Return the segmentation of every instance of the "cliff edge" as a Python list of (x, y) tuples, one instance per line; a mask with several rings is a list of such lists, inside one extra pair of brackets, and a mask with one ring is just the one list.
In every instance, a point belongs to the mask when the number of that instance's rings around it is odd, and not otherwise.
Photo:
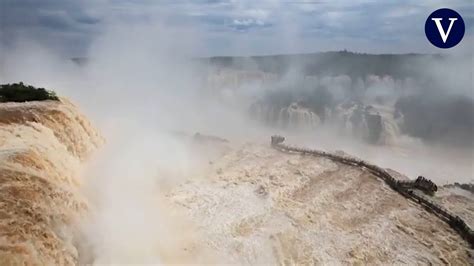
[(79, 175), (81, 165), (104, 140), (72, 103), (65, 99), (55, 100), (0, 103), (0, 265), (72, 265), (77, 263), (79, 254), (74, 242), (74, 237), (77, 231), (74, 224), (87, 210), (87, 202), (78, 192), (81, 182)]

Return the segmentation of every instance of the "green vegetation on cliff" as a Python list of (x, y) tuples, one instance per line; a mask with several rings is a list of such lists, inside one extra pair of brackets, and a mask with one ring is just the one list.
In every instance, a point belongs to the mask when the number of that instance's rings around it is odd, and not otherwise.
[(0, 102), (20, 102), (35, 101), (52, 100), (59, 101), (59, 99), (53, 91), (49, 91), (43, 88), (36, 88), (32, 86), (23, 84), (23, 82), (18, 83), (6, 84), (0, 85)]

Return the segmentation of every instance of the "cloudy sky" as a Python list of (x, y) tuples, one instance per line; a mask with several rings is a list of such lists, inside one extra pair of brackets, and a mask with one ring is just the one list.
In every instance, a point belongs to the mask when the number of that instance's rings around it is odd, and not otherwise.
[(0, 43), (3, 47), (14, 46), (21, 42), (35, 42), (68, 56), (86, 56), (89, 47), (112, 27), (130, 30), (136, 28), (151, 28), (172, 29), (171, 34), (166, 34), (167, 38), (189, 42), (191, 35), (196, 48), (193, 52), (196, 56), (219, 55), (244, 55), (310, 52), (347, 49), (353, 51), (375, 53), (441, 52), (427, 41), (424, 32), (424, 23), (430, 13), (441, 7), (449, 7), (459, 12), (466, 22), (466, 36), (460, 45), (453, 50), (472, 50), (473, 44), (474, 5), (472, 0), (458, 0), (442, 1), (436, 0), (396, 1), (344, 0), (319, 1), (309, 0), (128, 0), (0, 0)]

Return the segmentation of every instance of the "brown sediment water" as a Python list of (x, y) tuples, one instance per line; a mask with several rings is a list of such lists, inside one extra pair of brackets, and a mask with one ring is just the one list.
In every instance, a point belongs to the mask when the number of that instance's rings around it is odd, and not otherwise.
[[(473, 262), (472, 249), (466, 241), (446, 223), (413, 201), (408, 200), (367, 169), (356, 167), (326, 158), (283, 153), (264, 144), (249, 143), (235, 149), (214, 162), (205, 179), (193, 180), (182, 185), (168, 194), (168, 199), (197, 224), (202, 245), (211, 246), (226, 263), (247, 264), (315, 265), (340, 264), (446, 264), (467, 265)], [(473, 195), (459, 194), (454, 200), (452, 192), (441, 188), (435, 197), (441, 204), (450, 199), (450, 210), (462, 210), (465, 220), (472, 225), (474, 210), (470, 207), (474, 202)]]
[[(92, 203), (80, 192), (82, 183), (81, 173), (84, 163), (104, 140), (70, 102), (58, 102), (0, 103), (0, 265), (67, 265), (108, 262), (120, 263), (144, 261), (139, 256), (157, 256), (160, 263), (245, 264), (325, 265), (330, 264), (444, 264), (467, 265), (473, 263), (472, 250), (462, 238), (448, 225), (414, 202), (403, 197), (370, 171), (325, 158), (283, 153), (273, 149), (268, 144), (250, 143), (241, 144), (216, 138), (194, 137), (203, 144), (196, 149), (205, 166), (199, 171), (193, 168), (169, 187), (161, 185), (160, 177), (150, 180), (158, 183), (157, 188), (150, 182), (142, 186), (152, 186), (149, 191), (133, 190), (130, 185), (144, 180), (135, 176), (126, 182), (114, 176), (103, 181), (124, 184), (111, 200), (119, 200), (112, 211), (112, 219), (107, 219), (100, 229), (118, 224), (109, 231), (110, 235), (118, 235), (114, 228), (130, 230), (120, 234), (118, 239), (137, 236), (107, 253), (97, 247), (89, 254), (84, 254), (78, 239), (81, 221), (91, 216)], [(432, 200), (463, 217), (471, 226), (474, 221), (474, 198), (472, 194), (441, 186)], [(124, 214), (141, 214), (133, 218), (141, 228), (119, 226), (127, 219)], [(143, 214), (135, 211), (147, 212), (144, 217), (153, 217), (152, 222), (138, 223)], [(208, 162), (203, 159), (205, 150), (213, 150)], [(153, 248), (147, 247), (148, 243), (158, 243)], [(163, 171), (157, 175), (174, 175)], [(113, 257), (115, 251), (125, 255)], [(129, 246), (138, 243), (143, 242), (144, 246)], [(397, 172), (397, 178), (407, 178)], [(134, 211), (123, 211), (133, 206)], [(125, 164), (124, 169), (134, 169)], [(141, 195), (144, 199), (132, 199)]]
[(79, 252), (75, 244), (75, 236), (78, 232), (77, 223), (85, 213), (88, 207), (87, 200), (78, 192), (82, 182), (80, 175), (81, 165), (103, 141), (101, 137), (74, 105), (65, 99), (59, 101), (50, 101), (19, 103), (0, 103), (0, 265), (75, 265), (78, 261)]

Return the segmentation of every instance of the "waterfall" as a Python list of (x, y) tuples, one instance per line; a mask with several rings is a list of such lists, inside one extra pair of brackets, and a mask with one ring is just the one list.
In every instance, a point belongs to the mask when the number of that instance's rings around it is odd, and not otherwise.
[(0, 224), (2, 240), (0, 244), (0, 265), (74, 265), (78, 263), (79, 251), (73, 241), (77, 230), (75, 222), (82, 218), (88, 209), (87, 201), (79, 192), (81, 181), (79, 174), (83, 162), (104, 141), (73, 105), (63, 98), (62, 102), (52, 101), (17, 103), (0, 103)]

